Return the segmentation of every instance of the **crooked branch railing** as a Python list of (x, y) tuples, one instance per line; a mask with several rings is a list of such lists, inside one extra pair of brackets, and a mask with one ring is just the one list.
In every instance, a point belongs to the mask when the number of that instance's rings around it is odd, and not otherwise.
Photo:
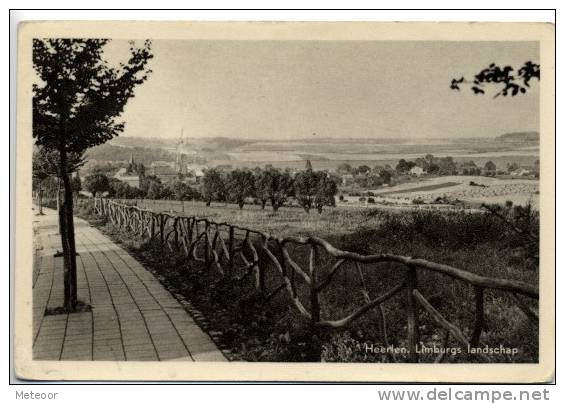
[[(407, 315), (408, 357), (411, 362), (419, 362), (419, 307), (427, 311), (436, 324), (445, 330), (443, 344), (446, 348), (450, 337), (465, 347), (471, 346), (479, 347), (481, 335), (485, 326), (484, 291), (490, 289), (504, 291), (511, 294), (517, 306), (537, 327), (538, 317), (536, 310), (523, 300), (524, 296), (535, 300), (539, 299), (538, 288), (520, 281), (482, 276), (447, 265), (431, 262), (426, 260), (391, 254), (365, 255), (339, 250), (323, 239), (316, 237), (277, 237), (264, 232), (223, 222), (215, 222), (208, 219), (153, 211), (111, 200), (97, 198), (94, 203), (97, 214), (105, 217), (115, 226), (134, 233), (140, 237), (158, 240), (161, 245), (174, 251), (180, 249), (192, 259), (204, 263), (207, 268), (215, 267), (221, 276), (241, 280), (253, 276), (256, 290), (268, 300), (285, 289), (292, 303), (300, 314), (315, 328), (338, 328), (346, 326), (372, 309), (378, 310), (379, 327), (384, 345), (388, 346), (387, 328), (384, 303), (403, 292)], [(446, 319), (418, 290), (418, 275), (419, 271), (429, 271), (442, 274), (472, 286), (474, 290), (474, 320), (471, 334), (468, 339), (461, 329)], [(353, 263), (360, 277), (364, 304), (345, 317), (335, 320), (321, 318), (320, 295), (329, 285), (346, 262)], [(361, 264), (374, 264), (393, 263), (402, 264), (406, 269), (400, 282), (380, 296), (371, 298), (366, 286)], [(267, 290), (265, 271), (268, 266), (265, 262), (260, 265), (260, 255), (272, 264), (282, 278), (282, 283)], [(308, 266), (305, 270), (291, 255), (289, 245), (308, 248)], [(336, 261), (322, 274), (318, 266), (320, 250)], [(305, 306), (298, 292), (298, 276), (306, 286), (306, 298), (309, 302)], [(445, 356), (441, 353), (435, 360), (439, 363)], [(395, 360), (394, 354), (389, 354), (390, 360)]]

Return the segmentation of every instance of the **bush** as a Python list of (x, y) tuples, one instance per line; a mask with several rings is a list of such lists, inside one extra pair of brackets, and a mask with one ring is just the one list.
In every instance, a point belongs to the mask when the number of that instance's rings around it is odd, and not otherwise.
[(367, 200), (368, 203), (373, 204), (375, 203), (375, 199), (371, 197), (370, 196)]
[(43, 207), (53, 209), (57, 209), (57, 202), (56, 198), (43, 198), (42, 205), (43, 203)]
[(81, 201), (77, 204), (76, 209), (76, 214), (84, 218), (89, 218), (95, 216), (95, 212), (93, 200), (89, 199), (85, 199), (87, 200), (78, 200)]

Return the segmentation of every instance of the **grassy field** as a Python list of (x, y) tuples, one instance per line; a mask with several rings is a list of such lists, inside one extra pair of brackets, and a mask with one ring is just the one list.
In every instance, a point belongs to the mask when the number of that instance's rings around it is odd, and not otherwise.
[[(323, 237), (338, 248), (363, 254), (391, 253), (427, 259), (490, 277), (520, 280), (534, 285), (538, 284), (537, 246), (528, 245), (502, 221), (492, 215), (457, 212), (400, 211), (396, 212), (374, 209), (328, 209), (320, 215), (314, 212), (307, 214), (300, 209), (286, 208), (276, 213), (256, 207), (247, 207), (242, 211), (234, 207), (193, 205), (186, 204), (185, 213), (246, 226), (280, 235), (314, 235)], [(285, 293), (280, 293), (267, 304), (253, 295), (252, 281), (242, 283), (223, 279), (190, 260), (181, 253), (163, 253), (159, 245), (138, 239), (107, 225), (104, 230), (123, 243), (149, 267), (162, 277), (174, 293), (183, 294), (207, 318), (204, 327), (221, 336), (223, 347), (229, 350), (234, 359), (253, 361), (300, 361), (317, 360), (347, 362), (388, 362), (390, 357), (365, 353), (362, 348), (365, 343), (383, 344), (377, 326), (377, 313), (373, 310), (347, 328), (313, 336), (290, 304)], [(511, 297), (502, 292), (488, 291), (485, 295), (486, 328), (481, 342), (489, 346), (503, 346), (519, 349), (518, 355), (500, 355), (487, 358), (466, 354), (447, 357), (446, 362), (536, 362), (538, 357), (537, 324), (533, 324), (516, 306)], [(421, 272), (418, 279), (420, 291), (447, 319), (460, 327), (467, 336), (471, 332), (474, 310), (473, 289), (463, 283), (438, 274)], [(321, 297), (322, 318), (337, 319), (347, 315), (363, 303), (362, 281), (354, 265), (347, 264)], [(406, 268), (395, 264), (361, 265), (365, 284), (371, 297), (378, 296), (399, 282)], [(388, 302), (384, 308), (388, 324), (389, 344), (402, 347), (406, 342), (406, 324), (405, 301), (401, 295)], [(427, 346), (439, 345), (443, 337), (430, 317), (422, 311), (420, 331), (422, 342)], [(271, 291), (281, 283), (280, 275), (265, 261), (260, 261), (267, 269), (267, 284)], [(291, 251), (294, 260), (305, 269), (308, 265), (307, 250), (298, 246)], [(517, 223), (531, 231), (538, 233), (537, 212), (533, 211), (526, 222)], [(334, 262), (323, 254), (319, 259), (323, 275)], [(308, 307), (306, 284), (301, 284), (298, 291), (303, 303)], [(528, 305), (536, 307), (536, 302), (526, 298)], [(433, 356), (427, 355), (422, 360), (431, 361)]]
[[(435, 184), (418, 186), (417, 186), (403, 190), (402, 192), (403, 194), (416, 192), (433, 191), (449, 187), (460, 184), (460, 182), (443, 182)], [(394, 191), (382, 192), (378, 193), (379, 196), (399, 194), (399, 190), (392, 190)]]
[(208, 208), (203, 202), (195, 201), (185, 201), (183, 210), (183, 204), (175, 201), (147, 201), (139, 200), (139, 206), (159, 211), (170, 211), (189, 216), (205, 217), (217, 222), (227, 222), (279, 235), (314, 235), (323, 236), (335, 234), (338, 232), (346, 234), (356, 231), (361, 227), (371, 227), (377, 224), (378, 218), (371, 210), (349, 209), (342, 209), (326, 207), (320, 215), (315, 210), (307, 214), (303, 209), (296, 207), (281, 207), (278, 212), (273, 212), (269, 205), (263, 210), (257, 205), (246, 205), (240, 210), (236, 204), (213, 203)]
[(502, 167), (513, 162), (525, 165), (532, 165), (535, 160), (539, 158), (539, 145), (535, 143), (509, 143), (487, 138), (483, 139), (470, 139), (455, 141), (448, 139), (426, 139), (414, 141), (390, 140), (385, 142), (378, 139), (321, 139), (306, 139), (263, 141), (252, 141), (226, 152), (228, 159), (219, 159), (209, 156), (210, 164), (229, 164), (235, 167), (251, 167), (271, 164), (276, 167), (302, 168), (306, 159), (310, 159), (316, 169), (335, 169), (340, 163), (348, 163), (356, 166), (364, 164), (371, 166), (389, 164), (394, 165), (401, 159), (414, 159), (430, 153), (438, 157), (451, 156), (458, 161), (472, 160), (481, 166), (490, 160)]
[[(492, 203), (503, 204), (507, 201), (511, 201), (517, 205), (525, 205), (529, 203), (535, 207), (539, 206), (539, 181), (535, 179), (503, 179), (480, 176), (442, 176), (444, 177), (423, 178), (415, 182), (405, 183), (388, 190), (383, 189), (373, 190), (374, 196), (386, 198), (391, 201), (410, 201), (417, 197), (429, 203), (440, 197), (460, 200), (471, 204)], [(479, 185), (471, 185), (472, 182)]]

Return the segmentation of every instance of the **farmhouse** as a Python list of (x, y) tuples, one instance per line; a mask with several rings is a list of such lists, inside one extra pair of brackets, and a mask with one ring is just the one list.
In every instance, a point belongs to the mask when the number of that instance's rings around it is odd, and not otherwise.
[(185, 177), (185, 182), (189, 184), (194, 185), (200, 183), (201, 178), (204, 176), (204, 171), (205, 171), (207, 167), (206, 166), (192, 165), (187, 165)]
[(136, 173), (130, 172), (125, 168), (120, 168), (116, 174), (115, 173), (114, 178), (126, 183), (130, 186), (134, 187), (139, 188), (140, 184), (140, 178), (138, 174)]
[(175, 163), (170, 163), (166, 161), (155, 161), (151, 163), (150, 170), (150, 174), (155, 176), (159, 178), (162, 182), (168, 182), (173, 181), (178, 178), (178, 171), (175, 170)]
[(342, 186), (346, 186), (351, 185), (354, 183), (355, 179), (353, 175), (351, 174), (343, 174), (341, 178), (342, 182)]
[(514, 171), (510, 173), (511, 175), (516, 176), (525, 176), (532, 175), (532, 172), (529, 170), (524, 168), (520, 168), (520, 169)]
[(129, 163), (127, 168), (120, 168), (114, 176), (114, 178), (126, 183), (130, 186), (138, 188), (140, 187), (140, 177), (137, 171), (137, 166), (135, 162), (132, 154), (128, 163)]
[(410, 171), (410, 173), (411, 175), (420, 176), (424, 174), (425, 172), (423, 168), (419, 166), (414, 166)]

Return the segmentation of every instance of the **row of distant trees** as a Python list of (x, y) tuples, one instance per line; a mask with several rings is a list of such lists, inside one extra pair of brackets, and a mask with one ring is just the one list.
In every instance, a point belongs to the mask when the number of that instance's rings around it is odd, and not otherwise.
[(321, 213), (324, 206), (335, 206), (335, 196), (338, 190), (337, 179), (322, 171), (315, 171), (309, 168), (293, 175), (287, 170), (282, 170), (270, 167), (251, 169), (236, 169), (228, 171), (212, 168), (206, 170), (198, 188), (192, 187), (180, 180), (164, 183), (156, 176), (146, 175), (141, 178), (139, 188), (131, 186), (124, 182), (117, 179), (108, 177), (105, 173), (95, 171), (86, 177), (84, 183), (84, 188), (95, 196), (107, 193), (110, 197), (129, 199), (137, 198), (187, 200), (204, 200), (209, 207), (213, 201), (237, 203), (241, 210), (251, 197), (258, 202), (264, 210), (268, 203), (275, 212), (292, 198), (307, 212), (314, 208)]
[[(496, 164), (492, 161), (488, 161), (482, 166), (477, 165), (474, 161), (456, 162), (452, 156), (442, 157), (436, 157), (428, 153), (426, 156), (417, 158), (413, 160), (400, 159), (394, 167), (390, 165), (370, 167), (366, 165), (362, 165), (354, 167), (347, 163), (340, 164), (337, 168), (337, 173), (341, 175), (349, 174), (353, 176), (355, 183), (364, 188), (378, 187), (384, 184), (390, 184), (393, 178), (400, 175), (408, 175), (414, 167), (421, 167), (426, 173), (434, 175), (492, 175), (500, 173), (512, 172), (520, 168), (519, 163), (508, 163), (505, 170), (497, 168)], [(539, 175), (539, 159), (533, 165), (532, 170), (534, 175)]]
[(335, 206), (335, 196), (338, 190), (337, 185), (337, 180), (324, 171), (314, 171), (309, 164), (306, 169), (293, 175), (287, 170), (283, 171), (272, 167), (257, 168), (252, 171), (247, 169), (236, 169), (225, 173), (216, 169), (207, 170), (202, 180), (201, 193), (208, 206), (214, 200), (226, 200), (236, 202), (242, 209), (248, 197), (257, 198), (263, 208), (269, 203), (275, 212), (292, 196), (307, 213), (313, 208), (321, 212), (324, 206)]
[[(426, 173), (441, 175), (454, 175), (458, 173), (459, 169), (458, 163), (451, 156), (441, 157), (436, 157), (431, 154), (428, 154), (423, 157), (419, 157), (414, 160), (399, 159), (397, 164), (393, 167), (389, 165), (379, 166), (372, 168), (366, 165), (361, 165), (358, 167), (353, 167), (347, 163), (340, 164), (337, 169), (338, 174), (350, 174), (356, 176), (363, 175), (367, 176), (371, 174), (381, 178), (383, 183), (390, 183), (391, 176), (402, 175), (408, 174), (415, 166), (421, 167)], [(492, 161), (488, 161), (485, 165), (485, 170), (494, 170), (497, 168)], [(470, 161), (463, 163), (467, 166), (477, 168), (480, 174), (480, 167), (476, 166), (474, 162)]]

